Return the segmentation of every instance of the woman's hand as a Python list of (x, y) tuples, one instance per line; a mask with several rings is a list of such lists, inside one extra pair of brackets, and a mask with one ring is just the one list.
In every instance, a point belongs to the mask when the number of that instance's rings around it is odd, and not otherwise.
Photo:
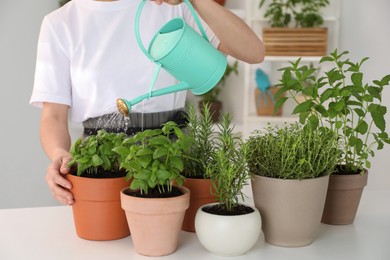
[(55, 198), (60, 202), (65, 205), (71, 205), (74, 203), (74, 199), (72, 193), (68, 191), (72, 188), (71, 184), (64, 176), (69, 173), (69, 168), (67, 164), (71, 160), (71, 156), (66, 153), (54, 160), (52, 162), (48, 167), (46, 176), (45, 178), (47, 182), (53, 196)]

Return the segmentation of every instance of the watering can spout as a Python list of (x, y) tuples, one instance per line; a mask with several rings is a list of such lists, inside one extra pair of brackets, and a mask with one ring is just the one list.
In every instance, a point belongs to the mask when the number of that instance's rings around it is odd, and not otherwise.
[(116, 104), (119, 111), (121, 113), (125, 116), (129, 116), (128, 115), (132, 109), (133, 106), (137, 104), (146, 99), (153, 97), (169, 94), (180, 91), (187, 90), (191, 89), (191, 87), (188, 83), (184, 82), (179, 83), (171, 86), (156, 90), (154, 90), (150, 92), (143, 95), (137, 97), (129, 101), (125, 99), (121, 99), (121, 98), (117, 99)]

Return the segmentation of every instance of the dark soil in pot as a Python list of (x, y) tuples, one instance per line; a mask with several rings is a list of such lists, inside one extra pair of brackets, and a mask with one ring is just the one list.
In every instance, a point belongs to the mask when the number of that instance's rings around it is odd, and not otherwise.
[(231, 216), (248, 214), (254, 212), (254, 211), (251, 207), (243, 205), (240, 204), (235, 207), (234, 207), (229, 211), (224, 205), (216, 204), (217, 205), (207, 206), (206, 206), (201, 209), (205, 212), (216, 215), (220, 215)]
[[(95, 171), (87, 172), (83, 172), (80, 176), (80, 177), (95, 178), (117, 178), (124, 177), (126, 176), (126, 172), (122, 170), (118, 171), (107, 171), (100, 167)], [(70, 174), (77, 176), (77, 166), (70, 168)]]
[[(143, 198), (166, 198), (175, 197), (179, 196), (183, 194), (177, 187), (172, 187), (172, 191), (170, 192), (160, 193), (159, 189), (157, 187), (153, 189), (150, 189), (148, 193), (148, 194), (143, 193), (142, 195), (139, 190), (135, 191), (128, 189), (124, 191), (125, 194), (131, 196)], [(164, 190), (168, 191), (168, 187), (164, 187)]]

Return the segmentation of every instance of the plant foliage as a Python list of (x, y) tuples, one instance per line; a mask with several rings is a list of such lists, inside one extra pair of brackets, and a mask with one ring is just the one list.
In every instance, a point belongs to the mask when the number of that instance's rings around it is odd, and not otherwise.
[(205, 178), (206, 169), (207, 165), (212, 164), (212, 155), (214, 151), (214, 145), (213, 136), (214, 134), (212, 116), (210, 110), (210, 106), (207, 102), (203, 107), (200, 115), (197, 115), (194, 107), (192, 106), (189, 107), (187, 120), (188, 120), (187, 127), (188, 134), (194, 141), (194, 142), (189, 150), (185, 152), (186, 157), (183, 158), (185, 167), (183, 173), (186, 177), (197, 178)]
[(78, 139), (72, 145), (70, 152), (72, 159), (68, 164), (68, 167), (77, 166), (77, 176), (81, 176), (84, 172), (88, 174), (96, 174), (99, 168), (101, 168), (106, 171), (119, 171), (119, 157), (116, 153), (112, 152), (113, 148), (121, 144), (126, 137), (125, 133), (109, 133), (104, 130), (99, 130), (97, 134)]
[(125, 139), (122, 143), (112, 150), (120, 155), (120, 167), (127, 171), (127, 179), (133, 178), (130, 187), (133, 190), (140, 190), (141, 194), (148, 194), (149, 190), (157, 188), (160, 193), (170, 193), (174, 182), (181, 186), (185, 178), (182, 174), (184, 166), (182, 158), (183, 153), (189, 149), (193, 142), (190, 136), (183, 134), (181, 130), (176, 123), (171, 121), (164, 124), (161, 129), (148, 129)]
[(309, 179), (328, 175), (333, 172), (341, 152), (338, 146), (337, 137), (334, 132), (326, 128), (313, 129), (309, 127), (304, 127), (297, 122), (280, 126), (276, 125), (269, 125), (263, 129), (253, 132), (246, 143), (247, 147), (247, 160), (249, 169), (252, 174), (273, 178), (286, 179)]
[[(329, 5), (329, 0), (272, 0), (267, 7), (264, 15), (268, 20), (271, 27), (289, 27), (292, 22), (295, 22), (295, 27), (320, 27), (323, 23), (323, 19), (321, 13), (321, 9)], [(259, 9), (263, 7), (266, 1), (267, 0), (260, 0)]]
[(245, 159), (247, 150), (244, 143), (242, 142), (241, 138), (233, 133), (234, 128), (231, 124), (231, 120), (229, 114), (224, 114), (221, 124), (218, 126), (219, 130), (215, 137), (215, 152), (212, 153), (212, 157), (213, 163), (208, 164), (206, 170), (206, 175), (212, 179), (216, 196), (219, 198), (219, 206), (224, 208), (228, 211), (231, 211), (234, 207), (238, 206), (238, 199), (240, 198), (244, 199), (244, 195), (242, 189), (247, 183), (249, 177), (247, 166)]
[[(364, 173), (364, 167), (371, 168), (370, 158), (375, 156), (374, 149), (381, 150), (385, 143), (390, 143), (386, 127), (385, 115), (388, 109), (382, 103), (382, 93), (385, 86), (389, 85), (390, 75), (385, 76), (379, 80), (374, 80), (371, 85), (363, 80), (362, 64), (369, 59), (365, 58), (358, 62), (352, 62), (346, 57), (347, 51), (340, 53), (336, 50), (328, 56), (322, 58), (320, 63), (329, 63), (333, 66), (323, 76), (318, 77), (314, 76), (317, 69), (308, 67), (300, 64), (300, 59), (294, 62), (290, 62), (290, 66), (281, 69), (283, 74), (279, 85), (281, 89), (276, 96), (284, 92), (289, 92), (292, 99), (296, 100), (295, 95), (300, 92), (306, 96), (306, 101), (299, 104), (293, 109), (293, 114), (298, 114), (302, 124), (307, 124), (314, 128), (325, 125), (338, 135), (343, 151), (339, 164), (344, 166), (346, 172), (357, 172)], [(303, 82), (310, 79), (315, 83), (308, 87), (304, 87)], [(288, 99), (286, 97), (280, 99), (276, 106), (280, 106)]]

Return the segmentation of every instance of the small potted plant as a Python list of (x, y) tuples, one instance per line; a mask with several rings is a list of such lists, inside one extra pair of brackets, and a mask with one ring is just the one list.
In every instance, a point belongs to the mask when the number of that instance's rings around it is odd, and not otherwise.
[[(368, 170), (371, 165), (370, 158), (375, 156), (374, 150), (381, 150), (385, 144), (390, 142), (386, 127), (385, 115), (388, 109), (382, 104), (382, 93), (385, 86), (389, 85), (390, 75), (385, 76), (379, 80), (375, 80), (371, 83), (364, 83), (361, 67), (368, 58), (364, 58), (360, 61), (355, 63), (346, 57), (348, 53), (347, 51), (340, 53), (336, 50), (328, 56), (322, 57), (320, 64), (331, 64), (331, 68), (325, 72), (324, 76), (314, 77), (318, 69), (300, 65), (300, 58), (296, 62), (291, 62), (289, 66), (282, 69), (283, 73), (280, 83), (281, 88), (280, 93), (289, 92), (294, 100), (295, 93), (303, 93), (307, 99), (295, 107), (292, 114), (299, 114), (300, 122), (308, 124), (313, 128), (324, 126), (330, 129), (337, 134), (343, 152), (339, 159), (337, 168), (331, 175), (322, 222), (329, 224), (350, 224), (354, 221), (363, 189), (367, 183)], [(307, 88), (301, 83), (310, 78), (315, 83)], [(282, 104), (287, 98), (282, 98), (277, 106)]]
[(184, 231), (195, 232), (195, 226), (194, 224), (196, 212), (202, 205), (217, 201), (217, 198), (213, 192), (212, 180), (206, 175), (206, 169), (208, 165), (213, 164), (213, 155), (215, 148), (215, 146), (213, 138), (215, 134), (212, 117), (209, 104), (205, 104), (202, 111), (198, 114), (196, 112), (194, 106), (190, 106), (188, 111), (186, 132), (194, 141), (189, 150), (184, 153), (184, 169), (183, 174), (186, 179), (183, 185), (191, 191), (190, 200), (190, 205), (186, 212), (182, 228)]
[(224, 74), (219, 82), (216, 86), (206, 93), (202, 95), (201, 94), (201, 99), (199, 102), (199, 107), (201, 112), (203, 109), (204, 104), (208, 103), (210, 107), (209, 109), (211, 112), (213, 122), (218, 122), (222, 109), (222, 101), (219, 100), (219, 96), (222, 89), (225, 85), (227, 78), (234, 72), (237, 76), (238, 74), (238, 61), (236, 61), (231, 65), (228, 63)]
[(267, 55), (274, 56), (322, 56), (326, 54), (327, 50), (327, 28), (320, 27), (324, 21), (320, 10), (329, 5), (329, 0), (314, 0), (310, 1), (304, 0), (270, 0), (269, 4), (265, 6), (266, 0), (262, 0), (259, 5), (259, 9), (265, 7), (264, 18), (268, 19), (269, 27), (263, 29), (263, 38)]
[(130, 234), (124, 212), (121, 208), (119, 192), (125, 187), (129, 185), (129, 181), (125, 179), (126, 172), (119, 170), (119, 156), (111, 150), (116, 146), (120, 145), (127, 135), (123, 134), (109, 133), (104, 130), (99, 130), (97, 134), (78, 139), (71, 147), (70, 152), (72, 159), (68, 164), (71, 170), (67, 177), (72, 184), (72, 191), (75, 201), (72, 207), (76, 231), (79, 237), (90, 240), (111, 240), (125, 237)]
[(220, 125), (218, 125), (219, 131), (216, 135), (216, 149), (213, 155), (213, 163), (208, 165), (206, 169), (206, 173), (213, 181), (215, 193), (218, 198), (218, 202), (205, 205), (199, 208), (195, 218), (195, 227), (197, 236), (202, 245), (208, 250), (216, 255), (227, 256), (234, 256), (241, 255), (251, 249), (258, 239), (261, 232), (261, 216), (256, 208), (242, 203), (238, 200), (244, 200), (244, 195), (242, 189), (247, 183), (249, 178), (245, 157), (247, 150), (241, 139), (233, 133), (234, 127), (231, 126), (231, 122), (229, 114), (225, 114)]
[(132, 234), (132, 240), (137, 253), (148, 256), (159, 256), (171, 254), (176, 250), (179, 236), (185, 212), (189, 205), (190, 191), (181, 185), (185, 179), (182, 173), (184, 166), (182, 158), (183, 153), (191, 147), (192, 139), (187, 135), (183, 134), (181, 130), (173, 121), (164, 124), (161, 129), (150, 129), (140, 132), (124, 140), (122, 144), (112, 149), (120, 155), (120, 167), (126, 170), (128, 179), (133, 178), (130, 187), (124, 188), (121, 192), (121, 204), (126, 213), (127, 221)]
[(313, 242), (318, 234), (328, 185), (329, 177), (338, 161), (340, 151), (338, 147), (337, 136), (327, 128), (312, 129), (308, 126), (304, 127), (297, 122), (281, 125), (269, 125), (265, 128), (252, 133), (246, 143), (248, 151), (247, 158), (248, 166), (252, 175), (252, 189), (254, 202), (262, 217), (265, 240), (269, 243), (279, 246), (295, 247), (308, 245)]

